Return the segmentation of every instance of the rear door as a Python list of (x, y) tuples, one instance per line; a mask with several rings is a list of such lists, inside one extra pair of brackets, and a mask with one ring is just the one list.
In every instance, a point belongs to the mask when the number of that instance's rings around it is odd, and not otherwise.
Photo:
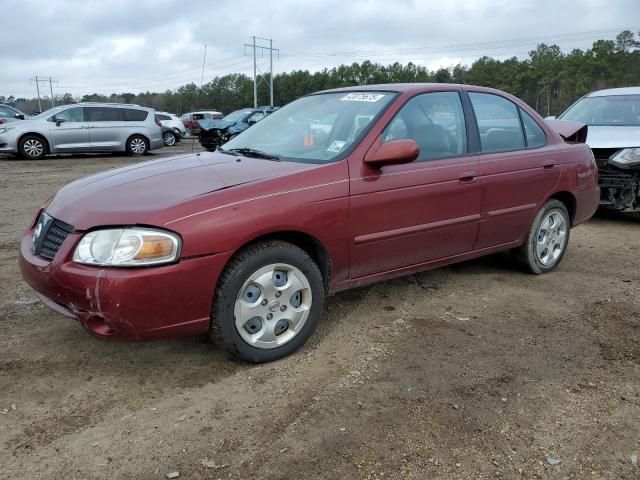
[(350, 227), (352, 235), (350, 277), (356, 278), (455, 256), (471, 251), (476, 237), (480, 215), (481, 189), (479, 181), (478, 156), (469, 153), (465, 118), (459, 91), (421, 93), (410, 99), (397, 113), (375, 142), (383, 142), (406, 138), (414, 139), (420, 148), (420, 156), (412, 163), (401, 165), (387, 165), (377, 169), (370, 168), (357, 157), (351, 167)]
[(469, 92), (469, 98), (474, 111), (480, 138), (480, 169), (482, 177), (482, 218), (474, 249), (482, 249), (518, 241), (524, 238), (530, 229), (534, 217), (542, 201), (551, 195), (559, 181), (561, 169), (557, 161), (555, 147), (547, 145), (545, 132), (529, 114), (509, 99), (493, 93)]
[(50, 123), (51, 148), (53, 152), (87, 152), (90, 148), (90, 137), (88, 124), (85, 115), (85, 108), (81, 107), (72, 107), (57, 113), (53, 116), (49, 118)]
[(85, 107), (89, 127), (91, 148), (92, 151), (113, 151), (124, 150), (126, 138), (126, 124), (120, 113), (120, 109), (112, 107)]

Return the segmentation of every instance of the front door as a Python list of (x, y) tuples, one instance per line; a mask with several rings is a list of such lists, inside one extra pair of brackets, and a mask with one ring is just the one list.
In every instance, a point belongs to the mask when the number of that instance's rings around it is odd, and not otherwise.
[(350, 171), (350, 213), (351, 247), (350, 278), (357, 278), (456, 256), (471, 251), (476, 237), (480, 215), (481, 192), (478, 157), (468, 153), (465, 119), (459, 92), (449, 91), (426, 93), (412, 98), (401, 108), (376, 141), (381, 142), (404, 138), (414, 139), (420, 148), (419, 157), (412, 163), (401, 165), (388, 165), (375, 170), (360, 161)]
[(85, 118), (84, 107), (72, 107), (57, 113), (48, 120), (51, 122), (50, 131), (52, 140), (51, 149), (52, 152), (84, 152), (89, 151), (90, 143), (90, 139), (88, 125)]

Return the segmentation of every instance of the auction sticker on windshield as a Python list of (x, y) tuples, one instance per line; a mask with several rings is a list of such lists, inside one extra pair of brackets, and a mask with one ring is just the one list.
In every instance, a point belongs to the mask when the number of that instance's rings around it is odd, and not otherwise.
[(372, 102), (376, 102), (386, 96), (383, 94), (368, 93), (362, 92), (352, 93), (348, 94), (341, 98), (342, 101)]

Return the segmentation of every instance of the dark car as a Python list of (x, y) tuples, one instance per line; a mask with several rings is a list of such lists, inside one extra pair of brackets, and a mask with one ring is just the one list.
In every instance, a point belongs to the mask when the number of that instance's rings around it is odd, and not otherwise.
[(200, 134), (199, 139), (202, 146), (209, 151), (214, 151), (219, 147), (268, 115), (274, 112), (278, 108), (268, 107), (255, 108), (248, 108), (234, 111), (220, 120), (208, 119), (199, 120), (200, 130)]
[(6, 104), (0, 104), (0, 124), (6, 123), (19, 120), (24, 120), (30, 117), (24, 113), (16, 108)]
[(217, 150), (157, 160), (100, 173), (64, 186), (36, 214), (22, 239), (19, 256), (22, 276), (48, 307), (79, 322), (90, 333), (100, 338), (144, 340), (207, 333), (230, 351), (248, 361), (263, 362), (286, 356), (301, 347), (319, 324), (327, 294), (501, 251), (513, 251), (526, 268), (535, 275), (550, 272), (559, 265), (568, 246), (571, 228), (591, 218), (599, 203), (596, 166), (589, 147), (580, 141), (585, 125), (574, 122), (547, 123), (525, 103), (501, 91), (467, 85), (439, 84), (389, 84), (331, 90), (305, 96), (276, 111)]
[(198, 135), (200, 132), (200, 126), (198, 122), (205, 119), (219, 119), (223, 118), (223, 113), (213, 110), (206, 110), (186, 113), (181, 116), (180, 119), (191, 135)]

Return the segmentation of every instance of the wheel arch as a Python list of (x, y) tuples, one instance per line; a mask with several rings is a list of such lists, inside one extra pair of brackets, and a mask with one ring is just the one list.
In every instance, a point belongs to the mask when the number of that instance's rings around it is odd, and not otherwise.
[(285, 230), (266, 233), (247, 241), (238, 247), (230, 258), (227, 264), (242, 250), (251, 245), (272, 240), (278, 240), (290, 243), (302, 249), (314, 260), (321, 272), (326, 293), (329, 293), (331, 284), (331, 258), (327, 249), (321, 241), (314, 236), (305, 232), (293, 230)]
[(51, 148), (48, 140), (43, 134), (36, 132), (25, 132), (20, 135), (17, 140), (16, 144), (19, 146), (21, 143), (24, 137), (29, 136), (35, 136), (41, 138), (44, 143), (46, 151), (46, 155), (51, 153)]
[(557, 192), (550, 196), (548, 200), (554, 199), (559, 201), (563, 203), (566, 207), (569, 213), (570, 220), (572, 226), (575, 218), (577, 203), (575, 196), (571, 192), (565, 191), (561, 191)]
[(125, 145), (125, 146), (128, 150), (130, 140), (134, 137), (138, 136), (143, 138), (147, 144), (149, 150), (151, 145), (149, 137), (143, 133), (137, 132), (129, 134), (128, 136)]

